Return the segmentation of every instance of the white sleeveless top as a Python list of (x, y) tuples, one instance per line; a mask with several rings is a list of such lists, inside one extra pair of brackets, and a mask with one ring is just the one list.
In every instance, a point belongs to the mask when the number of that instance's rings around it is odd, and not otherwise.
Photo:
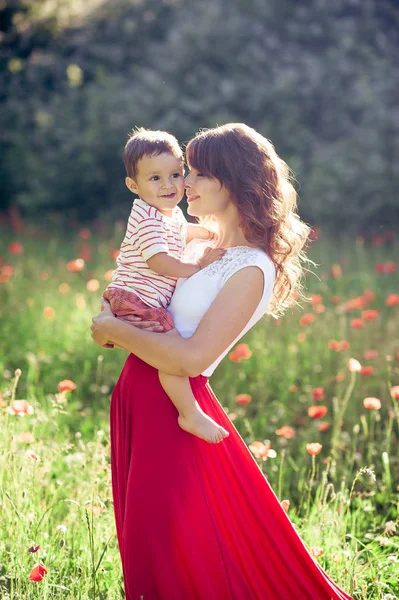
[[(275, 277), (275, 266), (265, 252), (257, 248), (238, 246), (228, 249), (222, 259), (209, 265), (189, 278), (185, 279), (179, 279), (168, 309), (173, 318), (176, 328), (183, 338), (187, 338), (192, 336), (200, 322), (221, 289), (231, 276), (241, 269), (250, 266), (258, 266), (264, 274), (264, 285), (262, 297), (258, 306), (247, 324), (237, 337), (215, 362), (204, 371), (202, 375), (209, 377), (224, 357), (235, 344), (265, 313), (272, 294)], [(185, 248), (182, 259), (194, 261), (201, 257), (206, 247), (213, 245), (211, 241), (194, 239)]]

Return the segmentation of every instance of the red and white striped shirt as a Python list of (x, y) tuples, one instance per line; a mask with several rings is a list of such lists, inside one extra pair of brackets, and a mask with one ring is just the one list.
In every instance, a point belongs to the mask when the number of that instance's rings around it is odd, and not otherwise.
[(158, 210), (141, 199), (137, 199), (134, 203), (128, 220), (126, 233), (117, 260), (117, 269), (113, 272), (111, 287), (117, 287), (134, 291), (148, 307), (167, 307), (174, 291), (177, 279), (173, 277), (159, 275), (150, 269), (146, 261), (156, 254), (162, 252), (166, 252), (177, 258), (181, 257), (186, 242), (187, 230), (187, 222), (180, 208), (175, 207), (172, 218), (165, 216)]

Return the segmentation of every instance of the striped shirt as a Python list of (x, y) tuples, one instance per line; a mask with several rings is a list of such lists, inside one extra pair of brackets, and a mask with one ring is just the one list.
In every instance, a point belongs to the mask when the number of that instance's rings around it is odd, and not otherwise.
[(180, 258), (185, 247), (187, 231), (187, 222), (180, 208), (175, 207), (172, 218), (165, 216), (158, 210), (141, 199), (137, 199), (134, 203), (128, 220), (126, 232), (117, 261), (117, 269), (113, 272), (111, 287), (117, 287), (134, 291), (148, 307), (167, 307), (174, 291), (177, 279), (173, 277), (165, 276), (156, 273), (150, 269), (146, 262), (153, 256), (161, 252), (168, 253), (176, 258)]

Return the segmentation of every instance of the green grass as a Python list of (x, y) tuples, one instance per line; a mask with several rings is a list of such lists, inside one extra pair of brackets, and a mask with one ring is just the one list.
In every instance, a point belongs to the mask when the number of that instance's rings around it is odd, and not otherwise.
[[(359, 238), (323, 239), (312, 244), (310, 257), (321, 266), (307, 280), (309, 294), (321, 294), (324, 312), (317, 314), (311, 304), (291, 310), (280, 322), (266, 317), (244, 340), (253, 356), (237, 363), (226, 358), (211, 380), (212, 387), (247, 443), (268, 441), (276, 456), (259, 462), (280, 499), (290, 499), (289, 515), (306, 543), (323, 551), (317, 559), (335, 581), (358, 599), (391, 600), (399, 596), (399, 549), (398, 522), (399, 483), (398, 404), (391, 394), (391, 387), (399, 384), (399, 306), (386, 306), (387, 295), (399, 292), (397, 273), (377, 274), (374, 265), (391, 260), (398, 248), (394, 241), (377, 248)], [(0, 484), (0, 597), (5, 599), (122, 599), (120, 566), (115, 534), (110, 481), (108, 407), (111, 392), (127, 354), (121, 350), (104, 351), (92, 342), (89, 328), (91, 317), (98, 311), (101, 292), (107, 285), (105, 273), (115, 266), (111, 251), (119, 246), (124, 224), (97, 223), (89, 240), (81, 241), (78, 227), (53, 221), (26, 225), (22, 234), (0, 226), (0, 326)], [(365, 308), (379, 310), (377, 318), (358, 330), (350, 327), (351, 319), (361, 316), (361, 308), (346, 312), (345, 301), (363, 295), (369, 289), (375, 295)], [(67, 262), (78, 257), (84, 243), (92, 255), (80, 273), (67, 271)], [(26, 399), (34, 409), (33, 415), (19, 416), (7, 411), (14, 399)], [(372, 375), (352, 374), (347, 367), (350, 356), (375, 369)], [(41, 560), (49, 571), (41, 582), (29, 582), (29, 571)], [(324, 405), (329, 411), (321, 420), (308, 417), (309, 406)], [(382, 405), (378, 411), (364, 409), (363, 398), (378, 397)], [(77, 389), (59, 394), (57, 384), (64, 379), (74, 380)], [(348, 341), (351, 348), (338, 352), (329, 349), (331, 339)], [(23, 244), (23, 254), (16, 256), (8, 252), (9, 243), (17, 239)], [(321, 442), (323, 450), (316, 456), (308, 455), (306, 443)], [(296, 432), (290, 440), (275, 434), (285, 424)], [(315, 314), (315, 322), (303, 327), (299, 322), (302, 312)], [(252, 402), (240, 407), (234, 399), (240, 393), (251, 394)], [(324, 400), (312, 400), (312, 389), (324, 387)], [(5, 282), (4, 265), (14, 267), (13, 275)], [(378, 352), (376, 358), (365, 360), (364, 353), (370, 349)], [(98, 290), (88, 291), (88, 280), (98, 280)], [(19, 437), (28, 431), (34, 438), (30, 444)], [(343, 275), (330, 269), (341, 261)], [(328, 423), (327, 431), (319, 431), (320, 421)], [(41, 545), (36, 553), (27, 552), (32, 545)], [(30, 449), (39, 459), (27, 456)]]

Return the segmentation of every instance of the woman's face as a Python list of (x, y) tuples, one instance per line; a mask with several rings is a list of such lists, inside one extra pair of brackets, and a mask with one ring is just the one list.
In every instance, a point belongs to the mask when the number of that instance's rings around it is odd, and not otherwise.
[(203, 217), (211, 215), (215, 216), (225, 211), (227, 207), (231, 202), (231, 193), (216, 179), (212, 179), (201, 174), (198, 170), (192, 168), (185, 179), (185, 184), (188, 206), (187, 214), (197, 217)]

